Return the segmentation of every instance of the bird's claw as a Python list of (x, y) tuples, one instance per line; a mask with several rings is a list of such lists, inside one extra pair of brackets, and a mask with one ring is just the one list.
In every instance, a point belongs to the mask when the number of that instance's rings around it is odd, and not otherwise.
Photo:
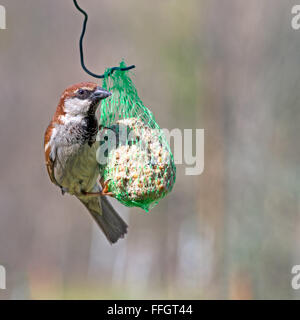
[(107, 196), (115, 197), (114, 196), (114, 194), (113, 193), (108, 191), (109, 189), (108, 184), (109, 180), (105, 181), (104, 182), (103, 178), (100, 178), (99, 182), (102, 188), (102, 195)]
[(60, 186), (61, 192), (63, 196), (66, 192), (68, 192), (68, 189), (64, 187)]

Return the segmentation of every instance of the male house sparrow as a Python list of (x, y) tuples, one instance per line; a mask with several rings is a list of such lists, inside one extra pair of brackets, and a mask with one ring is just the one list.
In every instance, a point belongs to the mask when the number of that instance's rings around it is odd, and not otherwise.
[(77, 197), (86, 207), (102, 230), (110, 243), (115, 243), (118, 239), (123, 237), (127, 232), (127, 225), (114, 209), (105, 196), (105, 189), (101, 191), (97, 182), (99, 175), (99, 165), (96, 159), (96, 153), (99, 143), (96, 139), (99, 127), (95, 114), (97, 108), (101, 100), (109, 97), (111, 93), (90, 82), (84, 82), (72, 86), (66, 89), (61, 97), (55, 113), (45, 133), (44, 141), (46, 165), (49, 176), (52, 182), (61, 188), (63, 194), (66, 192)]

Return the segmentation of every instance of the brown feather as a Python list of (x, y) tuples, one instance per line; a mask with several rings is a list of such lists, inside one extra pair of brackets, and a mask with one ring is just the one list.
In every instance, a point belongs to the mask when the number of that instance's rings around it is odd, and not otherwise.
[[(58, 185), (58, 184), (55, 179), (54, 174), (54, 163), (50, 157), (51, 147), (49, 143), (50, 141), (53, 128), (52, 122), (47, 128), (45, 134), (44, 138), (45, 156), (45, 160), (47, 171), (51, 181), (55, 184)], [(47, 145), (47, 149), (46, 147)]]

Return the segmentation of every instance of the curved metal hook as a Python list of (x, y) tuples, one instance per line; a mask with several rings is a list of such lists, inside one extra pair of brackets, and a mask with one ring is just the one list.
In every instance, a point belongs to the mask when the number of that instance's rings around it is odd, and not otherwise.
[[(84, 60), (83, 48), (83, 44), (82, 44), (86, 29), (86, 26), (88, 18), (88, 14), (78, 5), (77, 0), (73, 0), (75, 6), (84, 16), (84, 20), (82, 29), (82, 33), (81, 33), (79, 42), (80, 56), (81, 65), (85, 72), (89, 74), (91, 76), (97, 78), (104, 78), (105, 76), (104, 74), (100, 75), (98, 75), (88, 70), (85, 65)], [(105, 75), (110, 76), (115, 70), (126, 71), (135, 68), (135, 65), (132, 65), (124, 68), (118, 67), (114, 67), (110, 68), (110, 71)]]

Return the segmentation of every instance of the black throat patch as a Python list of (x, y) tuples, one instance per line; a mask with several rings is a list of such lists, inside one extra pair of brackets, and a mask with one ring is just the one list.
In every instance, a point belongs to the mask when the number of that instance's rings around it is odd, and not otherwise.
[(89, 146), (92, 146), (95, 141), (96, 141), (96, 137), (98, 130), (98, 122), (94, 114), (92, 114), (83, 118), (82, 123), (82, 138), (84, 143), (88, 142)]

